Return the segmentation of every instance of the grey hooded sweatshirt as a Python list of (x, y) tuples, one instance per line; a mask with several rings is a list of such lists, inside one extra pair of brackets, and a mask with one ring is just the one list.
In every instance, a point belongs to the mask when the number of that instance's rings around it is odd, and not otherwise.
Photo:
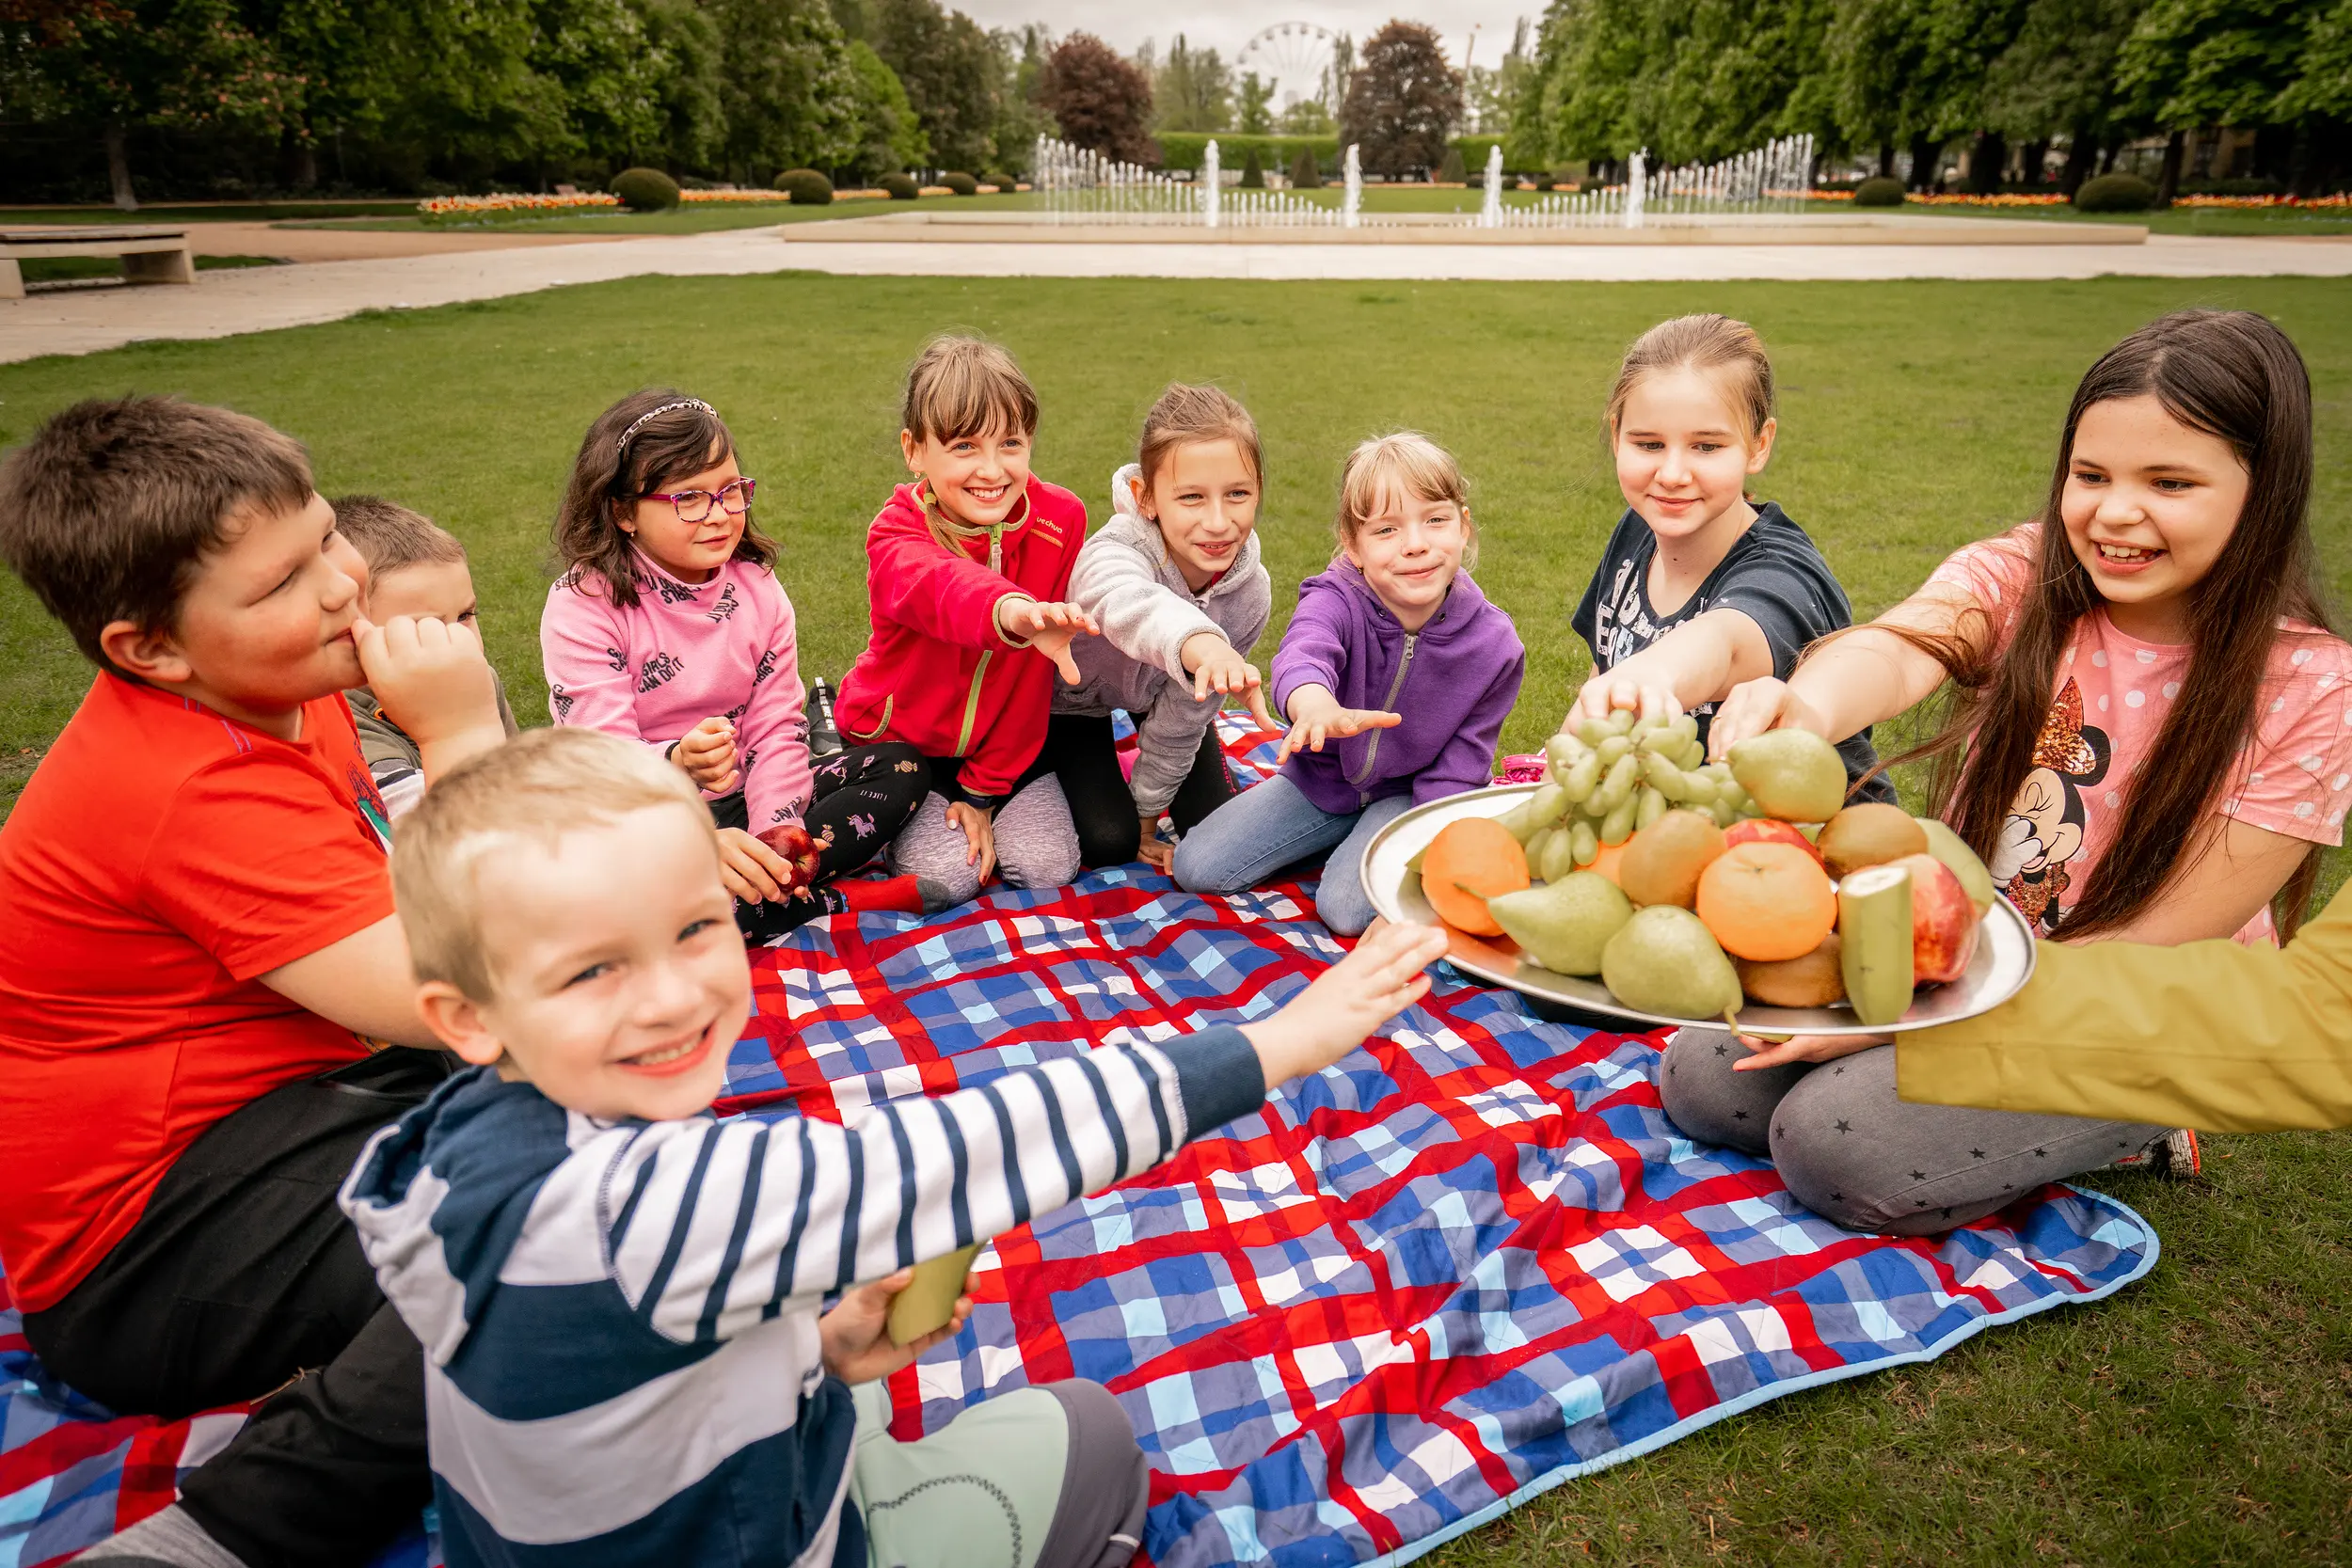
[(1199, 595), (1192, 592), (1165, 546), (1157, 524), (1136, 515), (1130, 482), (1139, 470), (1130, 464), (1114, 474), (1111, 520), (1087, 540), (1077, 559), (1068, 596), (1098, 619), (1103, 635), (1078, 638), (1070, 646), (1083, 680), (1075, 687), (1057, 685), (1053, 712), (1100, 716), (1123, 708), (1138, 729), (1138, 756), (1130, 784), (1139, 814), (1149, 817), (1164, 813), (1192, 768), (1202, 736), (1222, 702), (1217, 692), (1197, 703), (1180, 654), (1186, 640), (1212, 631), (1247, 657), (1263, 631), (1271, 612), (1271, 588), (1254, 531), (1244, 541), (1233, 564)]

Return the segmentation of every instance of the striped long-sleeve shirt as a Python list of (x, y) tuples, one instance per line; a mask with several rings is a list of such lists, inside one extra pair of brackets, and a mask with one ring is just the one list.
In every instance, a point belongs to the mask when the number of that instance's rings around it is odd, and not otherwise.
[(980, 1241), (1166, 1159), (1189, 1138), (1257, 1107), (1265, 1086), (1253, 1047), (1237, 1030), (1220, 1027), (1153, 1045), (1099, 1048), (947, 1095), (875, 1105), (845, 1126), (805, 1118), (603, 1122), (559, 1107), (528, 1084), (503, 1082), (486, 1068), (461, 1074), (370, 1143), (340, 1196), (388, 1296), (423, 1345), (431, 1460), (448, 1564), (827, 1564), (833, 1560), (855, 1423), (847, 1389), (823, 1370), (817, 1317), (823, 1294)]

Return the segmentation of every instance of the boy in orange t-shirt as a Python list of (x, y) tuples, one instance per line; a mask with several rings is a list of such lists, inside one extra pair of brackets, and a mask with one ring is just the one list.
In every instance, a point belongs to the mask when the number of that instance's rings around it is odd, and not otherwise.
[(368, 1135), (427, 1095), (451, 1069), (413, 1009), (411, 968), (386, 871), (387, 820), (341, 691), (367, 683), (420, 743), (428, 776), (503, 739), (487, 667), (471, 628), (404, 617), (376, 627), (358, 612), (367, 568), (338, 532), (299, 445), (256, 420), (177, 400), (138, 397), (80, 404), (55, 416), (0, 464), (0, 552), (101, 671), (0, 832), (0, 1257), (33, 1347), (58, 1378), (116, 1410), (175, 1417), (230, 1401), (264, 1401), (230, 1446), (190, 1477), (183, 1500), (90, 1554), (199, 1565), (363, 1560), (407, 1524), (429, 1496), (419, 1347), (383, 1299), (334, 1195)]

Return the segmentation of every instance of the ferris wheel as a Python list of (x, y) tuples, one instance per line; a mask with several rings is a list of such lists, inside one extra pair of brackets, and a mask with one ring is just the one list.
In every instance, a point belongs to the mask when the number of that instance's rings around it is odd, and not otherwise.
[(1322, 97), (1339, 37), (1332, 30), (1308, 22), (1286, 22), (1263, 27), (1251, 38), (1237, 55), (1243, 70), (1254, 71), (1269, 80), (1277, 103), (1286, 104), (1303, 99)]

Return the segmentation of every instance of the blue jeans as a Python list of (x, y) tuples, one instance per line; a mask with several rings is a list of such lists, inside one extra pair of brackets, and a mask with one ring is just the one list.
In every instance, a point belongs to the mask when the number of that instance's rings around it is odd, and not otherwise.
[(1197, 894), (1231, 894), (1252, 888), (1281, 869), (1331, 849), (1317, 894), (1316, 913), (1334, 934), (1352, 937), (1363, 931), (1376, 914), (1360, 881), (1364, 847), (1381, 828), (1413, 805), (1409, 795), (1384, 799), (1359, 813), (1327, 813), (1311, 803), (1290, 779), (1277, 774), (1224, 803), (1180, 839), (1173, 860), (1173, 878), (1181, 887)]

